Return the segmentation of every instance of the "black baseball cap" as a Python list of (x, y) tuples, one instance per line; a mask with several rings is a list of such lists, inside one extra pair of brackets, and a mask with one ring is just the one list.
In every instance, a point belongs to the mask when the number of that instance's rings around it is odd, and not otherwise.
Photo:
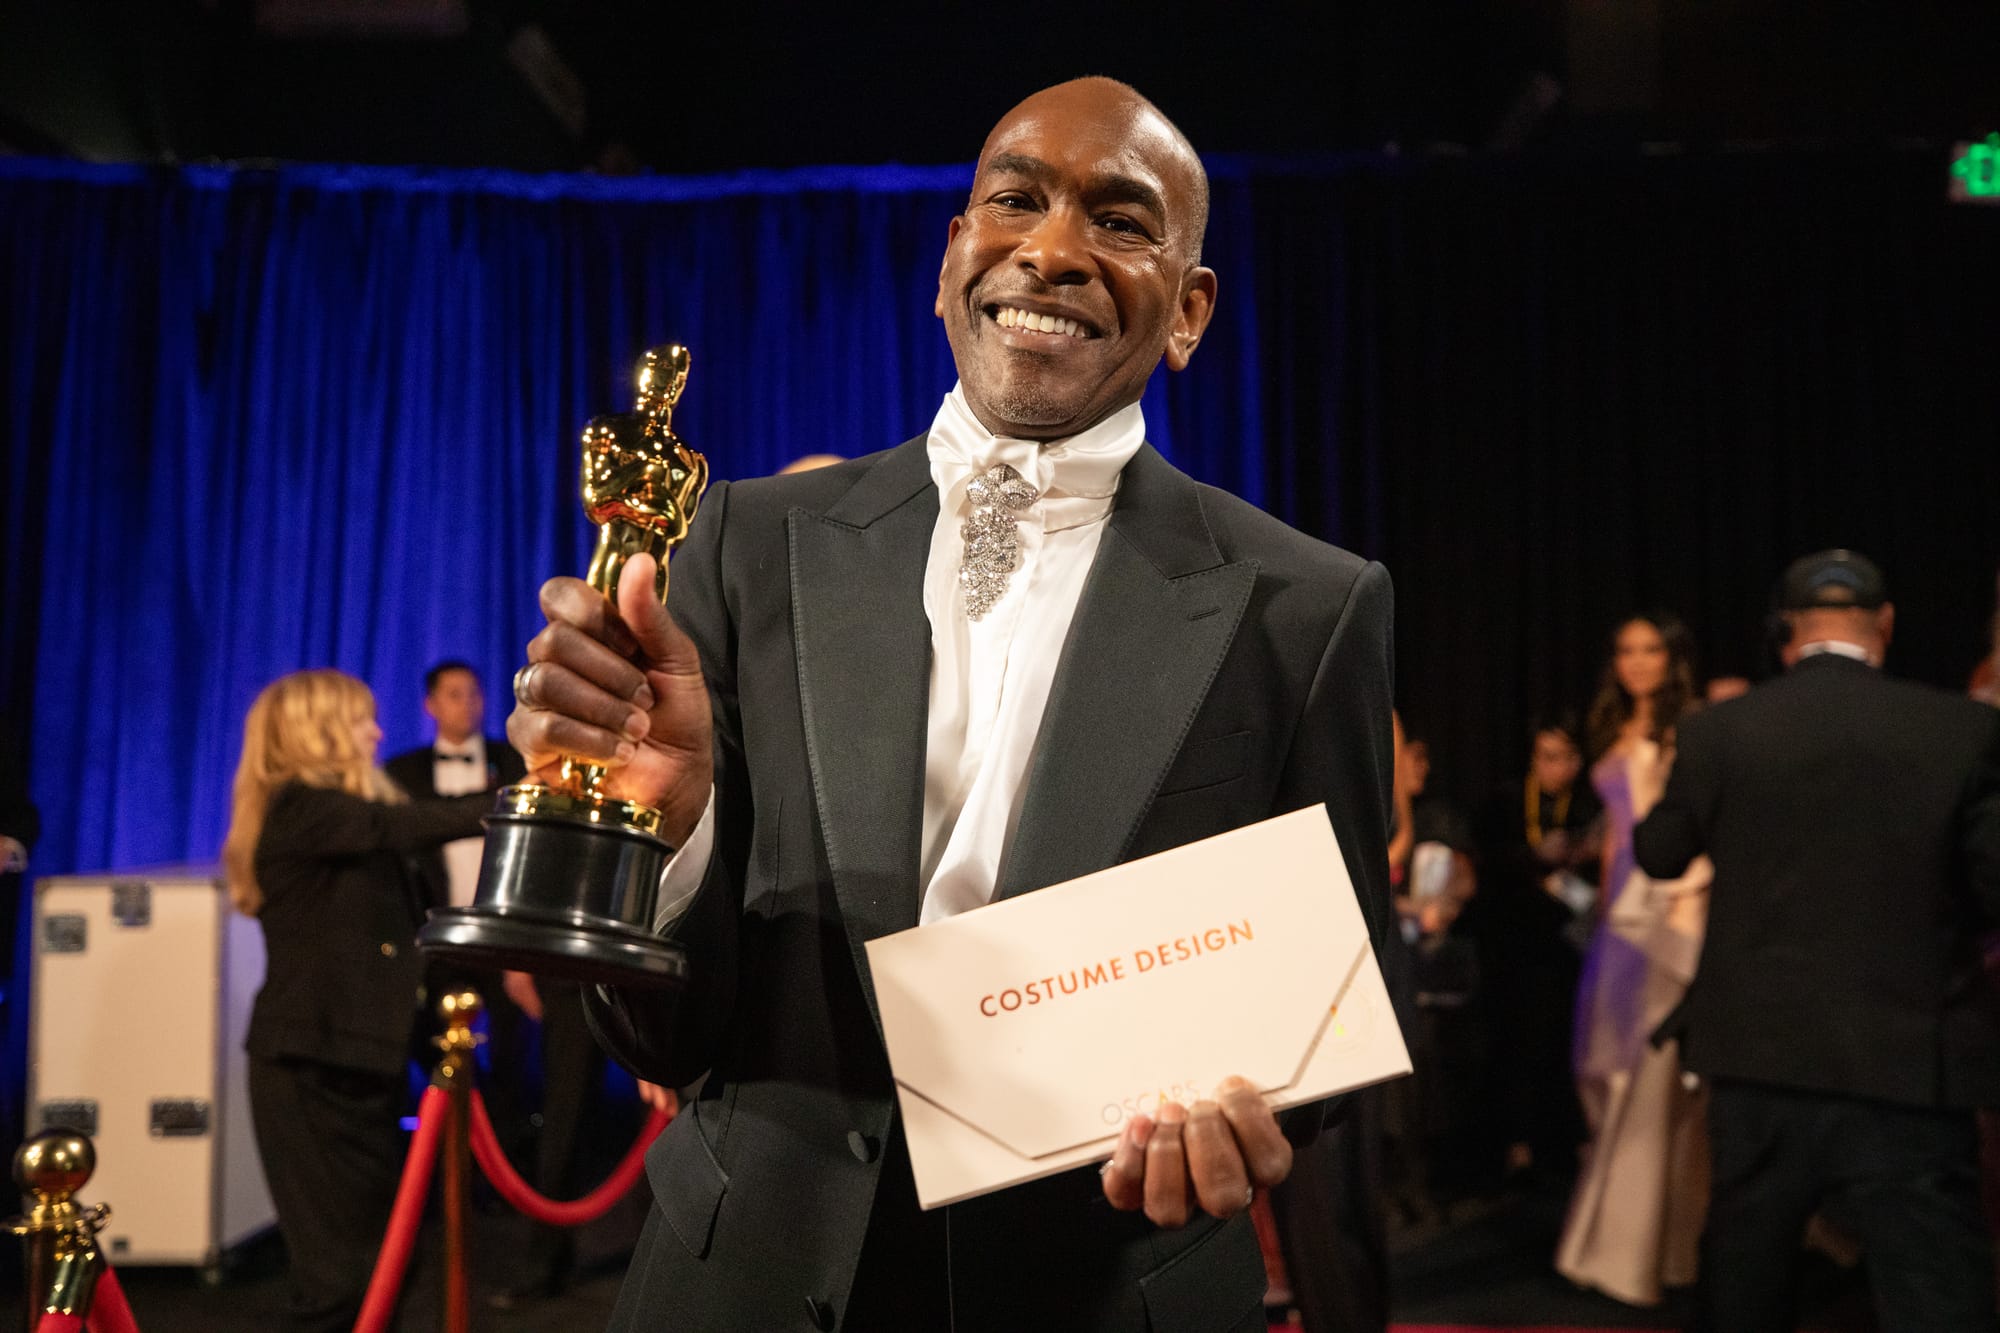
[(1820, 608), (1878, 609), (1888, 600), (1886, 582), (1879, 568), (1865, 556), (1852, 550), (1836, 548), (1807, 555), (1795, 560), (1783, 573), (1778, 590), (1778, 604), (1780, 611), (1799, 611)]

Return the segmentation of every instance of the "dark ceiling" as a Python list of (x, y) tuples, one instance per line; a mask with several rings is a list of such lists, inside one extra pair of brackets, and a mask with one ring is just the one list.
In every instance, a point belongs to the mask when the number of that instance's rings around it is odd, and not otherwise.
[(969, 160), (994, 117), (1034, 87), (1082, 72), (1115, 73), (1152, 95), (1206, 152), (1311, 152), (1384, 146), (1474, 148), (1907, 138), (1941, 142), (1985, 134), (2000, 123), (2000, 6), (1986, 0), (1928, 4), (1817, 0), (1375, 0), (1368, 3), (1106, 7), (1087, 4), (715, 4), (695, 9), (625, 0), (69, 0), (0, 0), (0, 149), (108, 160), (339, 160), (569, 170), (685, 172), (799, 163)]

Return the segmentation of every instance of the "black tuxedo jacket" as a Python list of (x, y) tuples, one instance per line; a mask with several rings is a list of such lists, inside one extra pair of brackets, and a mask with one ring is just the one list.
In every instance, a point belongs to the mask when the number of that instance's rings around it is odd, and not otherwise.
[[(436, 798), (434, 746), (423, 746), (397, 754), (384, 764), (384, 769), (394, 781), (414, 798), (420, 800)], [(525, 763), (518, 751), (506, 739), (484, 737), (487, 765), (484, 777), (486, 789), (491, 790), (521, 782), (526, 776)], [(449, 882), (441, 850), (435, 847), (426, 850), (416, 859), (426, 908), (444, 908), (450, 905)], [(477, 836), (480, 830), (476, 829), (469, 836)], [(491, 990), (492, 986), (482, 986), (481, 990)]]
[[(386, 761), (384, 769), (394, 781), (412, 796), (419, 799), (436, 797), (435, 780), (435, 751), (433, 746), (423, 746), (403, 752)], [(525, 763), (516, 749), (504, 739), (487, 736), (484, 740), (488, 769), (485, 779), (488, 790), (519, 783), (526, 775)]]
[(1716, 864), (1705, 945), (1689, 994), (1662, 1033), (1681, 1036), (1684, 1062), (1698, 1072), (1924, 1107), (2000, 1104), (2000, 1030), (1974, 945), (1976, 931), (2000, 918), (2000, 710), (1889, 677), (1855, 660), (1824, 654), (1804, 660), (1781, 679), (1681, 723), (1675, 765), (1664, 797), (1634, 835), (1637, 860), (1650, 876), (1672, 877), (1705, 850)]
[[(863, 942), (917, 924), (931, 635), (921, 595), (938, 500), (921, 437), (887, 452), (807, 474), (714, 485), (673, 565), (669, 606), (699, 646), (715, 704), (717, 845), (702, 889), (673, 932), (691, 951), (694, 987), (677, 998), (603, 991), (586, 998), (600, 1041), (638, 1073), (671, 1086), (706, 1081), (648, 1155), (657, 1205), (613, 1325), (683, 1331), (841, 1327), (860, 1252), (892, 1236), (908, 1203), (873, 1208), (897, 1112)], [(1384, 569), (1295, 532), (1237, 499), (1187, 479), (1147, 446), (1128, 465), (1062, 654), (997, 893), (1012, 896), (1324, 800), (1328, 805), (1378, 948), (1391, 922), (1385, 863), (1390, 803), (1391, 591)], [(1005, 1191), (949, 1209), (949, 1278), (956, 1329), (1217, 1330), (1260, 1321), (1264, 1274), (1247, 1216), (1166, 1232), (1104, 1204), (1094, 1169)]]

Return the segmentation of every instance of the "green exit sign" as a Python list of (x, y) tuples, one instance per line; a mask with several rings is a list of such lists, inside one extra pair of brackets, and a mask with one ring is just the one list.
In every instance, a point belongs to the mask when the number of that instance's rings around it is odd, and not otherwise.
[(2000, 133), (1995, 133), (1978, 142), (1956, 144), (1950, 171), (1950, 198), (1956, 202), (2000, 204)]

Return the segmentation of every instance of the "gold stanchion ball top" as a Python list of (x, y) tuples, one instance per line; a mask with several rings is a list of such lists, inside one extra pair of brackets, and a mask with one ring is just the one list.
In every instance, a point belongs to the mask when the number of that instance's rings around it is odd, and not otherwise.
[(25, 1142), (14, 1153), (13, 1175), (18, 1187), (44, 1203), (65, 1202), (91, 1178), (96, 1164), (94, 1147), (88, 1136), (62, 1131), (49, 1131)]
[(439, 1001), (439, 1014), (448, 1026), (470, 1026), (483, 1009), (483, 1002), (477, 990), (466, 988), (445, 993)]

